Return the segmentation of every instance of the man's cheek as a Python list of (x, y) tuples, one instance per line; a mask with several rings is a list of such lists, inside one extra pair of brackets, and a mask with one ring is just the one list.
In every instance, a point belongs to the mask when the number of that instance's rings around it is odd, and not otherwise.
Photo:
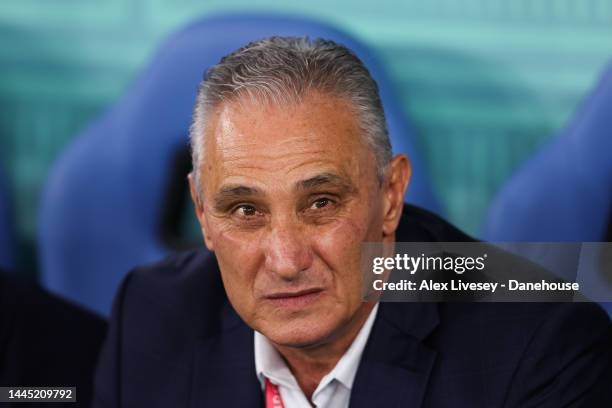
[(365, 228), (349, 220), (341, 220), (341, 221), (315, 232), (316, 238), (313, 242), (321, 257), (333, 268), (340, 271), (359, 265), (360, 258), (361, 244), (364, 240), (365, 236)]
[(344, 252), (345, 249), (357, 247), (364, 240), (367, 229), (364, 222), (356, 222), (348, 218), (344, 218), (335, 222), (335, 223), (318, 228), (317, 231), (313, 232), (316, 236), (316, 241), (322, 245), (328, 247), (332, 247), (337, 250)]
[(241, 285), (245, 287), (254, 277), (258, 268), (258, 263), (262, 260), (258, 246), (259, 240), (247, 237), (242, 234), (237, 234), (229, 230), (219, 229), (212, 232), (215, 245), (215, 253), (220, 267), (223, 272), (228, 274), (227, 278), (235, 282), (235, 286)]
[(214, 243), (217, 252), (228, 253), (232, 256), (239, 256), (246, 253), (252, 254), (258, 251), (259, 241), (260, 243), (259, 234), (251, 232), (247, 232), (239, 231), (229, 226), (225, 223), (219, 223), (210, 226), (210, 234), (211, 238)]

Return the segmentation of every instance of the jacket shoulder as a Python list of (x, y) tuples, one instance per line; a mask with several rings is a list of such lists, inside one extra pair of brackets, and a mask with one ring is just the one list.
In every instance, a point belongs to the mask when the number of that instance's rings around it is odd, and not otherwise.
[(199, 337), (213, 335), (218, 332), (222, 313), (228, 304), (214, 255), (206, 250), (200, 250), (174, 254), (158, 263), (136, 268), (128, 274), (115, 300), (114, 309), (119, 309), (124, 326), (135, 325), (144, 336), (159, 334), (161, 338), (176, 336), (178, 341)]
[(396, 233), (396, 242), (472, 242), (476, 240), (460, 230), (456, 227), (441, 217), (425, 209), (409, 204), (405, 204), (402, 215), (401, 220)]

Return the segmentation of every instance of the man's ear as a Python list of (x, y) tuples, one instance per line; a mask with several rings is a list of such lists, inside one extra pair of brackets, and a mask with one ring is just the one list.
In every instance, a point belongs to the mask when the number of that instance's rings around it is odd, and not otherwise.
[(405, 155), (401, 154), (393, 158), (391, 162), (389, 163), (383, 184), (384, 203), (383, 226), (383, 238), (394, 236), (396, 230), (399, 224), (404, 204), (404, 196), (410, 180), (411, 174), (411, 165), (409, 160)]
[(210, 251), (214, 251), (213, 246), (212, 240), (208, 233), (207, 234), (208, 229), (207, 222), (203, 209), (203, 204), (197, 189), (194, 182), (193, 173), (189, 173), (188, 178), (189, 185), (191, 197), (193, 204), (194, 204), (195, 214), (200, 225), (205, 244)]

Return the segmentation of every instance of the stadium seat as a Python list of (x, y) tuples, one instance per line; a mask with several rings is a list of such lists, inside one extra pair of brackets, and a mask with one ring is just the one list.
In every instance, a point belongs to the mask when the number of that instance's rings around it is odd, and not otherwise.
[[(581, 106), (568, 126), (556, 137), (516, 172), (501, 190), (491, 206), (484, 228), (483, 238), (490, 241), (573, 242), (606, 241), (612, 214), (612, 66), (609, 66), (598, 84)], [(612, 312), (612, 307), (607, 305), (608, 310)]]
[(327, 25), (296, 17), (255, 15), (228, 15), (201, 19), (170, 37), (161, 47), (150, 63), (123, 97), (107, 112), (76, 138), (55, 164), (44, 190), (39, 217), (39, 246), (43, 283), (51, 290), (103, 314), (108, 314), (113, 295), (119, 283), (128, 270), (136, 265), (158, 260), (168, 253), (169, 249), (159, 238), (159, 227), (165, 193), (168, 188), (170, 170), (175, 153), (187, 146), (191, 112), (198, 84), (207, 68), (219, 61), (220, 57), (251, 41), (273, 35), (322, 37), (335, 40), (354, 50), (369, 68), (379, 85), (395, 152), (405, 152), (411, 157), (414, 175), (407, 196), (407, 201), (440, 213), (440, 208), (431, 191), (425, 168), (413, 145), (413, 131), (407, 121), (392, 84), (368, 48), (350, 36)]

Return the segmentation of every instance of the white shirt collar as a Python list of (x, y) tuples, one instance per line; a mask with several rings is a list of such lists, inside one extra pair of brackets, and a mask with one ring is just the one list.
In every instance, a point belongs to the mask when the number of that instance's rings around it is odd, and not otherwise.
[[(372, 310), (369, 316), (351, 345), (332, 370), (323, 378), (312, 396), (315, 401), (318, 392), (331, 384), (336, 380), (350, 391), (358, 368), (361, 357), (368, 339), (378, 311), (378, 304), (376, 304)], [(273, 383), (277, 385), (292, 388), (299, 387), (296, 380), (280, 355), (276, 350), (268, 339), (259, 332), (255, 332), (254, 338), (255, 362), (255, 367), (257, 376), (263, 388), (265, 384), (265, 378), (267, 378)]]

